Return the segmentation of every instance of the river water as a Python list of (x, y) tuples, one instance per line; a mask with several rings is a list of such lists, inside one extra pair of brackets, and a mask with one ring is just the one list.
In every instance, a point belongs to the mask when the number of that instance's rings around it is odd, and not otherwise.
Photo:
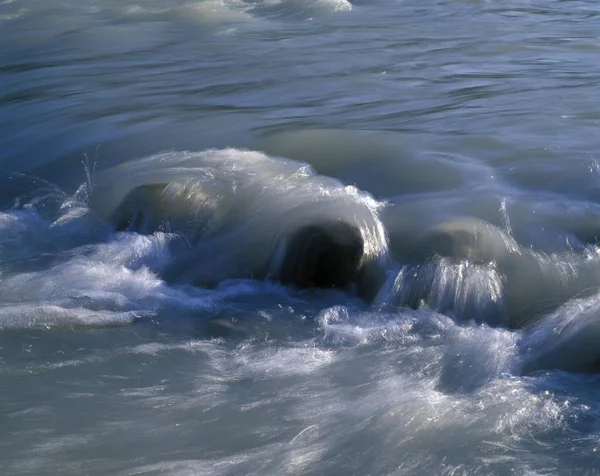
[[(0, 0), (0, 473), (7, 475), (350, 475), (510, 475), (600, 474), (600, 160), (600, 5), (590, 0)], [(333, 289), (282, 285), (282, 256), (293, 231), (307, 224), (348, 222), (364, 241), (362, 260), (375, 270), (365, 278), (369, 293), (353, 284)]]

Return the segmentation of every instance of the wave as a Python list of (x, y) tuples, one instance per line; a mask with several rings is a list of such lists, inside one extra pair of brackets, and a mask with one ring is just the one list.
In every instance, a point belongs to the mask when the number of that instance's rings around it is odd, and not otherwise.
[[(587, 245), (582, 251), (544, 252), (522, 246), (508, 233), (479, 219), (461, 218), (422, 228), (417, 226), (413, 237), (407, 240), (405, 251), (399, 254), (410, 257), (388, 279), (388, 283), (378, 298), (380, 306), (427, 306), (437, 311), (447, 313), (462, 322), (473, 321), (519, 329), (534, 323), (571, 299), (595, 294), (600, 287), (600, 256), (596, 245)], [(391, 234), (391, 246), (396, 249), (401, 248), (397, 237)]]
[[(27, 0), (15, 0), (5, 12), (0, 11), (0, 22), (31, 21), (44, 28), (56, 28), (46, 20), (69, 17), (70, 25), (78, 23), (102, 29), (106, 26), (93, 24), (97, 20), (121, 24), (147, 22), (168, 22), (199, 24), (206, 28), (212, 26), (231, 26), (241, 22), (257, 21), (261, 18), (290, 19), (297, 18), (304, 19), (329, 13), (352, 11), (352, 3), (347, 0), (178, 0), (171, 2), (152, 0), (144, 2), (120, 1), (91, 1), (84, 5), (77, 2), (63, 2), (51, 5), (41, 4)], [(35, 18), (40, 15), (47, 18), (41, 20)]]
[(364, 294), (376, 292), (374, 276), (385, 263), (387, 256), (387, 239), (378, 215), (381, 203), (352, 186), (345, 186), (336, 180), (316, 174), (308, 165), (282, 159), (275, 159), (258, 152), (226, 149), (194, 153), (189, 152), (161, 154), (117, 167), (98, 176), (91, 203), (92, 209), (120, 229), (149, 233), (157, 231), (174, 231), (181, 237), (178, 252), (163, 274), (168, 280), (209, 286), (229, 278), (273, 278), (301, 285), (314, 283), (332, 287), (341, 284), (364, 284)]
[(348, 12), (352, 10), (352, 3), (347, 0), (244, 0), (243, 3), (251, 14), (262, 16), (278, 18), (306, 18), (321, 14), (336, 12)]
[[(233, 296), (274, 292), (269, 283), (276, 280), (299, 287), (337, 287), (364, 295), (375, 293), (387, 259), (387, 240), (377, 212), (384, 205), (358, 189), (317, 174), (306, 164), (270, 157), (257, 152), (228, 149), (197, 153), (181, 152), (153, 156), (98, 173), (71, 197), (48, 184), (37, 194), (32, 190), (10, 210), (0, 213), (0, 326), (4, 328), (124, 324), (140, 319), (154, 319), (174, 312), (200, 315)], [(247, 279), (255, 279), (255, 285), (240, 284)]]
[[(317, 173), (308, 164), (247, 150), (227, 149), (198, 152), (174, 152), (155, 155), (98, 172), (71, 197), (51, 187), (39, 196), (0, 214), (0, 328), (128, 324), (136, 320), (161, 319), (174, 313), (214, 320), (207, 329), (208, 334), (248, 337), (257, 326), (241, 323), (222, 306), (232, 299), (274, 293), (285, 301), (330, 305), (335, 293), (320, 301), (318, 290), (342, 292), (341, 301), (350, 306), (354, 294), (374, 311), (368, 319), (396, 319), (385, 315), (442, 316), (459, 326), (505, 329), (518, 341), (518, 367), (527, 373), (546, 368), (586, 371), (596, 369), (599, 355), (592, 344), (597, 333), (600, 251), (592, 244), (579, 251), (548, 253), (521, 246), (506, 227), (505, 231), (479, 219), (461, 218), (429, 224), (426, 219), (412, 226), (405, 220), (403, 234), (389, 236), (393, 250), (407, 249), (391, 259), (386, 224), (379, 217), (386, 204), (358, 189)], [(300, 290), (306, 288), (312, 293), (308, 302)]]

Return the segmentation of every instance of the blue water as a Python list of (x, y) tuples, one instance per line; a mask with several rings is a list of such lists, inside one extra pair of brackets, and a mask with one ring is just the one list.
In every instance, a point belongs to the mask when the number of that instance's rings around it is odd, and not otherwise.
[[(0, 0), (0, 473), (8, 475), (281, 475), (286, 474), (369, 475), (499, 475), (600, 474), (600, 245), (600, 134), (600, 6), (593, 1), (459, 0)], [(282, 281), (294, 232), (314, 223), (343, 223), (358, 231), (364, 246), (359, 279), (340, 289), (304, 288)]]

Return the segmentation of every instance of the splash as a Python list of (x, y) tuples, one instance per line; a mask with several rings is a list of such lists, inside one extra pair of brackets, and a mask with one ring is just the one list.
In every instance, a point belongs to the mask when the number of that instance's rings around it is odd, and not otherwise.
[[(91, 205), (100, 215), (116, 224), (117, 228), (145, 233), (174, 231), (182, 237), (182, 246), (164, 275), (186, 283), (213, 284), (228, 278), (265, 277), (286, 274), (281, 268), (287, 262), (283, 257), (290, 254), (294, 236), (316, 226), (325, 231), (311, 234), (312, 238), (323, 235), (314, 245), (338, 249), (355, 230), (361, 242), (357, 265), (363, 268), (373, 268), (372, 263), (384, 264), (387, 256), (387, 240), (384, 228), (378, 217), (378, 211), (384, 205), (367, 194), (330, 178), (318, 175), (306, 164), (271, 157), (258, 152), (227, 149), (194, 153), (188, 152), (164, 154), (129, 163), (99, 175)], [(340, 265), (351, 259), (352, 251), (344, 252), (343, 248), (338, 260)], [(323, 244), (325, 235), (332, 245)], [(332, 232), (343, 225), (343, 230)], [(300, 240), (302, 247), (307, 240)]]

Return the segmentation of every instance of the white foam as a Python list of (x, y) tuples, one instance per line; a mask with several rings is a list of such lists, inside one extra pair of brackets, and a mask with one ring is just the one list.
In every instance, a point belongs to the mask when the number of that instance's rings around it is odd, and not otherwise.
[(349, 12), (353, 9), (351, 1), (346, 0), (240, 0), (250, 14), (254, 15), (281, 18), (292, 17), (299, 17), (309, 19), (316, 15), (330, 13)]
[(182, 233), (191, 244), (189, 252), (181, 257), (176, 257), (171, 267), (184, 282), (219, 282), (225, 279), (252, 276), (264, 277), (271, 266), (281, 240), (304, 225), (326, 221), (343, 221), (358, 228), (364, 239), (364, 259), (384, 259), (387, 252), (387, 239), (378, 214), (383, 204), (352, 186), (345, 186), (336, 180), (318, 175), (306, 164), (271, 157), (258, 152), (230, 149), (197, 152), (184, 152), (161, 154), (125, 164), (98, 175), (91, 207), (107, 218), (117, 213), (117, 219), (138, 216), (149, 230), (164, 227)]
[[(127, 323), (137, 318), (151, 316), (165, 305), (192, 309), (209, 307), (211, 299), (207, 292), (197, 289), (182, 289), (170, 288), (149, 269), (160, 269), (169, 259), (169, 241), (173, 236), (158, 233), (152, 236), (143, 236), (131, 233), (110, 237), (107, 224), (96, 217), (85, 207), (63, 207), (56, 219), (45, 219), (32, 207), (0, 214), (0, 228), (3, 232), (0, 241), (0, 254), (2, 261), (0, 268), (0, 300), (4, 306), (1, 310), (1, 327), (44, 327), (58, 325), (96, 325)], [(109, 239), (105, 242), (96, 242), (100, 238)]]
[(278, 5), (289, 8), (299, 8), (309, 10), (317, 10), (321, 9), (334, 12), (345, 11), (352, 11), (352, 5), (350, 1), (346, 0), (263, 0), (259, 3), (263, 6), (274, 5)]
[(143, 313), (135, 312), (114, 312), (106, 310), (97, 311), (81, 308), (65, 308), (51, 304), (24, 304), (20, 305), (6, 305), (0, 309), (0, 329), (9, 328), (50, 328), (60, 326), (84, 326), (88, 327), (129, 324), (140, 317), (146, 317)]

